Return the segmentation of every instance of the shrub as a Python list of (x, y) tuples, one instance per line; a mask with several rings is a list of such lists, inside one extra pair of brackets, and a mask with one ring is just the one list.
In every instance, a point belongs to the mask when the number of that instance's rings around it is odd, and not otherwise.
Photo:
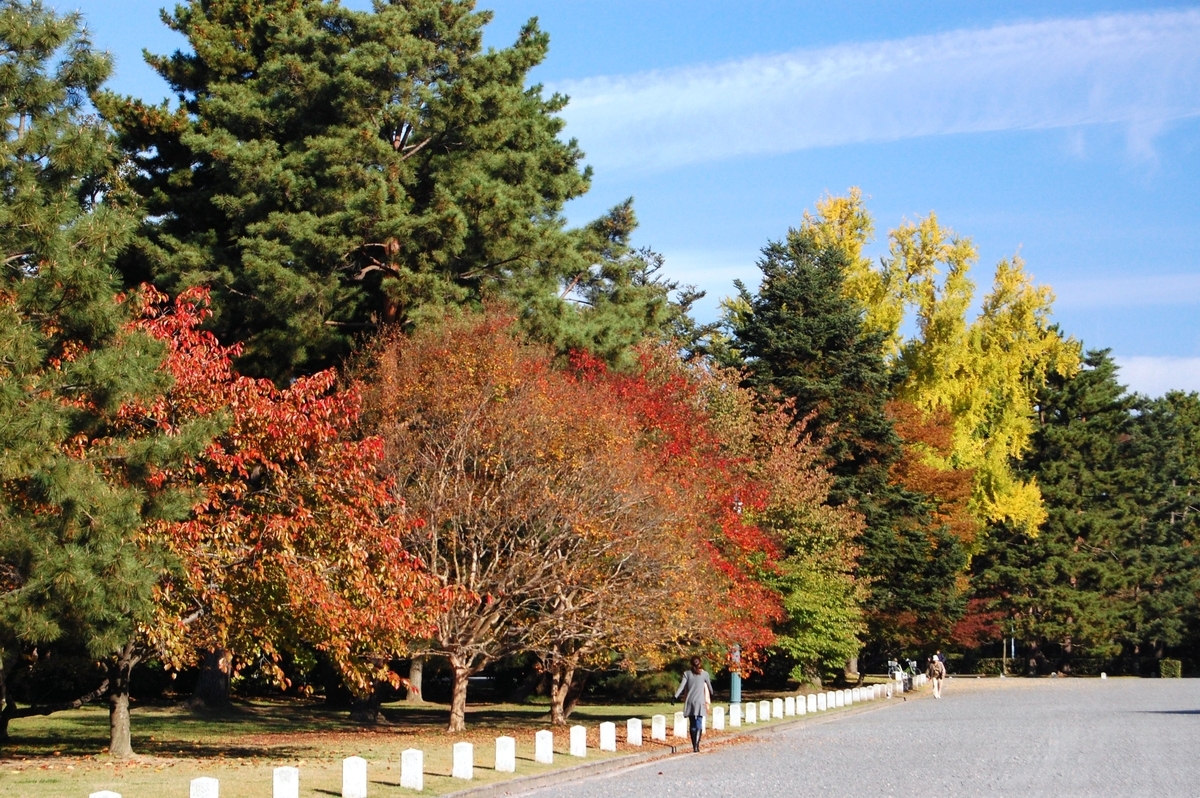
[[(973, 670), (974, 674), (996, 676), (1001, 674), (1004, 660), (1000, 658), (981, 658), (975, 662)], [(1013, 665), (1009, 664), (1006, 672), (1011, 674)]]
[(639, 674), (621, 673), (604, 679), (599, 686), (600, 691), (615, 700), (635, 702), (671, 700), (679, 680), (678, 674), (666, 672), (640, 673)]
[(1162, 678), (1181, 678), (1182, 674), (1182, 664), (1180, 660), (1174, 659), (1162, 659), (1159, 664), (1160, 674)]

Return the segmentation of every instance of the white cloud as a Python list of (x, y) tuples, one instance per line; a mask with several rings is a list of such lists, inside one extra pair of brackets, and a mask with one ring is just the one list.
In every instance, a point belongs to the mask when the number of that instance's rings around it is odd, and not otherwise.
[(1160, 396), (1170, 390), (1200, 391), (1200, 357), (1134, 356), (1115, 356), (1114, 359), (1120, 369), (1118, 376), (1120, 382), (1127, 385), (1130, 390), (1151, 396)]
[(565, 113), (570, 134), (581, 139), (592, 163), (607, 169), (657, 169), (742, 155), (780, 153), (817, 147), (945, 134), (1119, 123), (1127, 125), (1131, 152), (1151, 153), (1153, 137), (1171, 120), (1200, 115), (1200, 9), (1035, 22), (878, 42), (850, 44), (663, 71), (571, 81), (551, 87), (572, 96)]
[(1092, 278), (1085, 280), (1064, 280), (1055, 282), (1053, 287), (1056, 297), (1055, 307), (1061, 309), (1121, 307), (1184, 306), (1200, 304), (1200, 274), (1176, 274), (1172, 275), (1150, 275), (1116, 278)]

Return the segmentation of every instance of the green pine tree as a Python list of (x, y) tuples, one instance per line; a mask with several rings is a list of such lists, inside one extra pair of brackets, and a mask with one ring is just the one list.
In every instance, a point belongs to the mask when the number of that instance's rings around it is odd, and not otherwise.
[[(891, 483), (888, 471), (900, 454), (900, 440), (884, 407), (890, 397), (891, 375), (884, 359), (885, 333), (864, 327), (864, 309), (842, 289), (850, 260), (843, 249), (819, 242), (808, 230), (791, 230), (786, 240), (767, 245), (759, 262), (764, 281), (754, 295), (739, 283), (739, 297), (729, 304), (729, 322), (736, 350), (744, 360), (750, 385), (762, 393), (793, 400), (800, 416), (811, 414), (809, 428), (817, 438), (825, 440), (835, 482), (829, 498), (836, 505), (851, 503), (866, 518), (859, 565), (872, 589), (867, 604), (873, 653), (899, 653), (897, 649), (911, 649), (927, 640), (898, 632), (893, 621), (906, 618), (905, 627), (931, 638), (962, 612), (962, 597), (956, 581), (966, 557), (956, 540), (932, 521), (929, 498)], [(802, 597), (793, 597), (792, 605), (803, 606)]]
[(1171, 392), (1160, 398), (1144, 402), (1135, 418), (1132, 465), (1136, 478), (1129, 480), (1141, 508), (1140, 522), (1132, 525), (1125, 545), (1132, 551), (1128, 579), (1129, 606), (1126, 618), (1128, 653), (1163, 657), (1171, 649), (1183, 646), (1192, 658), (1200, 641), (1200, 525), (1200, 397), (1195, 393)]
[(1146, 475), (1137, 467), (1131, 445), (1138, 402), (1117, 381), (1116, 368), (1107, 350), (1087, 352), (1082, 369), (1072, 377), (1050, 374), (1036, 401), (1036, 426), (1024, 465), (1026, 474), (1035, 477), (1045, 499), (1047, 519), (1035, 535), (1006, 525), (998, 526), (975, 564), (977, 588), (982, 594), (996, 596), (994, 606), (1008, 615), (1017, 635), (1025, 639), (1031, 659), (1046, 659), (1054, 667), (1069, 667), (1073, 657), (1112, 657), (1128, 639), (1133, 567), (1139, 556), (1135, 530), (1142, 524), (1141, 485)]
[(85, 105), (110, 72), (110, 58), (93, 50), (75, 14), (58, 15), (35, 0), (0, 0), (0, 204), (0, 246), (4, 252), (0, 279), (0, 736), (6, 736), (9, 720), (55, 707), (18, 707), (7, 693), (8, 677), (35, 650), (59, 640), (85, 644), (91, 656), (110, 662), (108, 682), (87, 699), (109, 693), (113, 756), (126, 756), (130, 751), (128, 706), (130, 673), (139, 655), (135, 648), (137, 624), (151, 617), (153, 587), (165, 564), (153, 548), (137, 539), (145, 518), (183, 510), (176, 497), (154, 495), (145, 485), (153, 465), (180, 449), (198, 445), (196, 434), (128, 440), (113, 432), (114, 418), (125, 402), (155, 396), (168, 385), (158, 368), (163, 348), (147, 336), (127, 330), (127, 305), (119, 300), (112, 261), (134, 232), (134, 217), (113, 200), (121, 194), (118, 151), (106, 128), (85, 113)]
[(361, 336), (389, 323), (412, 324), (443, 313), (443, 308), (495, 298), (513, 302), (530, 333), (564, 348), (589, 346), (614, 359), (632, 342), (670, 316), (662, 283), (638, 284), (627, 242), (635, 220), (628, 202), (584, 229), (566, 230), (562, 205), (586, 192), (591, 178), (576, 142), (559, 140), (566, 98), (526, 86), (528, 75), (546, 56), (549, 38), (531, 20), (510, 48), (482, 50), (482, 31), (491, 14), (473, 11), (471, 0), (392, 0), (358, 12), (327, 0), (189, 0), (163, 19), (187, 39), (193, 51), (148, 59), (182, 100), (177, 108), (106, 96), (99, 107), (118, 129), (138, 168), (133, 185), (145, 201), (147, 216), (138, 244), (120, 264), (130, 283), (150, 279), (169, 292), (201, 282), (214, 289), (216, 333), (226, 342), (244, 342), (243, 368), (278, 380), (339, 362)]

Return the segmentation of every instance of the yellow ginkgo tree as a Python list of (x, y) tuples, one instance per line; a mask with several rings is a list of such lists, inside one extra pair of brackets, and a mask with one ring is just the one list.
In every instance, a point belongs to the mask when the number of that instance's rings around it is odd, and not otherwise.
[[(815, 213), (805, 214), (801, 228), (823, 244), (839, 246), (847, 256), (845, 292), (863, 304), (865, 327), (884, 334), (886, 352), (902, 376), (895, 394), (926, 413), (949, 412), (953, 420), (953, 445), (948, 456), (926, 452), (930, 465), (974, 471), (973, 511), (981, 521), (1010, 524), (1034, 534), (1046, 516), (1037, 482), (1019, 476), (1012, 463), (1026, 451), (1033, 426), (1033, 399), (1049, 373), (1072, 374), (1079, 366), (1080, 346), (1073, 338), (1064, 337), (1050, 319), (1054, 296), (1048, 287), (1035, 285), (1019, 256), (998, 263), (991, 290), (972, 319), (976, 285), (969, 275), (979, 256), (972, 242), (940, 224), (935, 214), (902, 224), (889, 233), (889, 254), (875, 263), (863, 253), (874, 231), (874, 222), (857, 187), (843, 197), (826, 196), (817, 203)], [(914, 313), (917, 333), (906, 340), (901, 332), (907, 312)]]

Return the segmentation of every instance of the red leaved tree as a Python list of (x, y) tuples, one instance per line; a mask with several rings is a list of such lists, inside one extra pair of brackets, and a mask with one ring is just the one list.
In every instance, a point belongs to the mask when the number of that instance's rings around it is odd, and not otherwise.
[(211, 444), (181, 467), (153, 475), (158, 484), (191, 487), (193, 503), (185, 519), (153, 523), (145, 534), (171, 551), (180, 566), (158, 586), (159, 619), (145, 634), (166, 660), (180, 665), (199, 651), (215, 652), (223, 667), (235, 671), (242, 663), (256, 662), (286, 687), (280, 659), (284, 651), (304, 645), (325, 653), (357, 695), (369, 695), (376, 680), (399, 681), (387, 666), (392, 658), (405, 651), (410, 640), (431, 635), (434, 615), (445, 599), (440, 586), (404, 548), (412, 525), (390, 484), (379, 472), (384, 447), (380, 438), (351, 438), (348, 434), (361, 412), (361, 399), (354, 390), (339, 390), (333, 370), (300, 379), (287, 388), (238, 375), (231, 366), (238, 347), (225, 347), (199, 326), (207, 315), (207, 293), (194, 289), (172, 302), (148, 288), (139, 327), (167, 343), (169, 350), (164, 367), (175, 381), (171, 389), (152, 405), (126, 407), (124, 417), (130, 427), (182, 429), (193, 419), (208, 417), (219, 425)]
[(446, 656), (455, 674), (449, 729), (464, 728), (468, 678), (495, 659), (522, 651), (536, 653), (554, 681), (554, 722), (564, 723), (577, 668), (597, 662), (630, 661), (701, 647), (723, 651), (728, 642), (742, 640), (754, 650), (770, 642), (769, 624), (777, 617), (778, 600), (744, 572), (771, 549), (760, 533), (740, 520), (737, 501), (754, 501), (749, 488), (728, 469), (697, 402), (698, 390), (682, 373), (677, 379), (646, 373), (634, 377), (612, 374), (583, 355), (567, 370), (556, 368), (550, 351), (523, 341), (506, 314), (454, 318), (381, 344), (364, 376), (369, 426), (387, 440), (387, 462), (411, 514), (422, 523), (410, 529), (408, 548), (445, 586), (465, 593), (441, 613), (427, 652)]

